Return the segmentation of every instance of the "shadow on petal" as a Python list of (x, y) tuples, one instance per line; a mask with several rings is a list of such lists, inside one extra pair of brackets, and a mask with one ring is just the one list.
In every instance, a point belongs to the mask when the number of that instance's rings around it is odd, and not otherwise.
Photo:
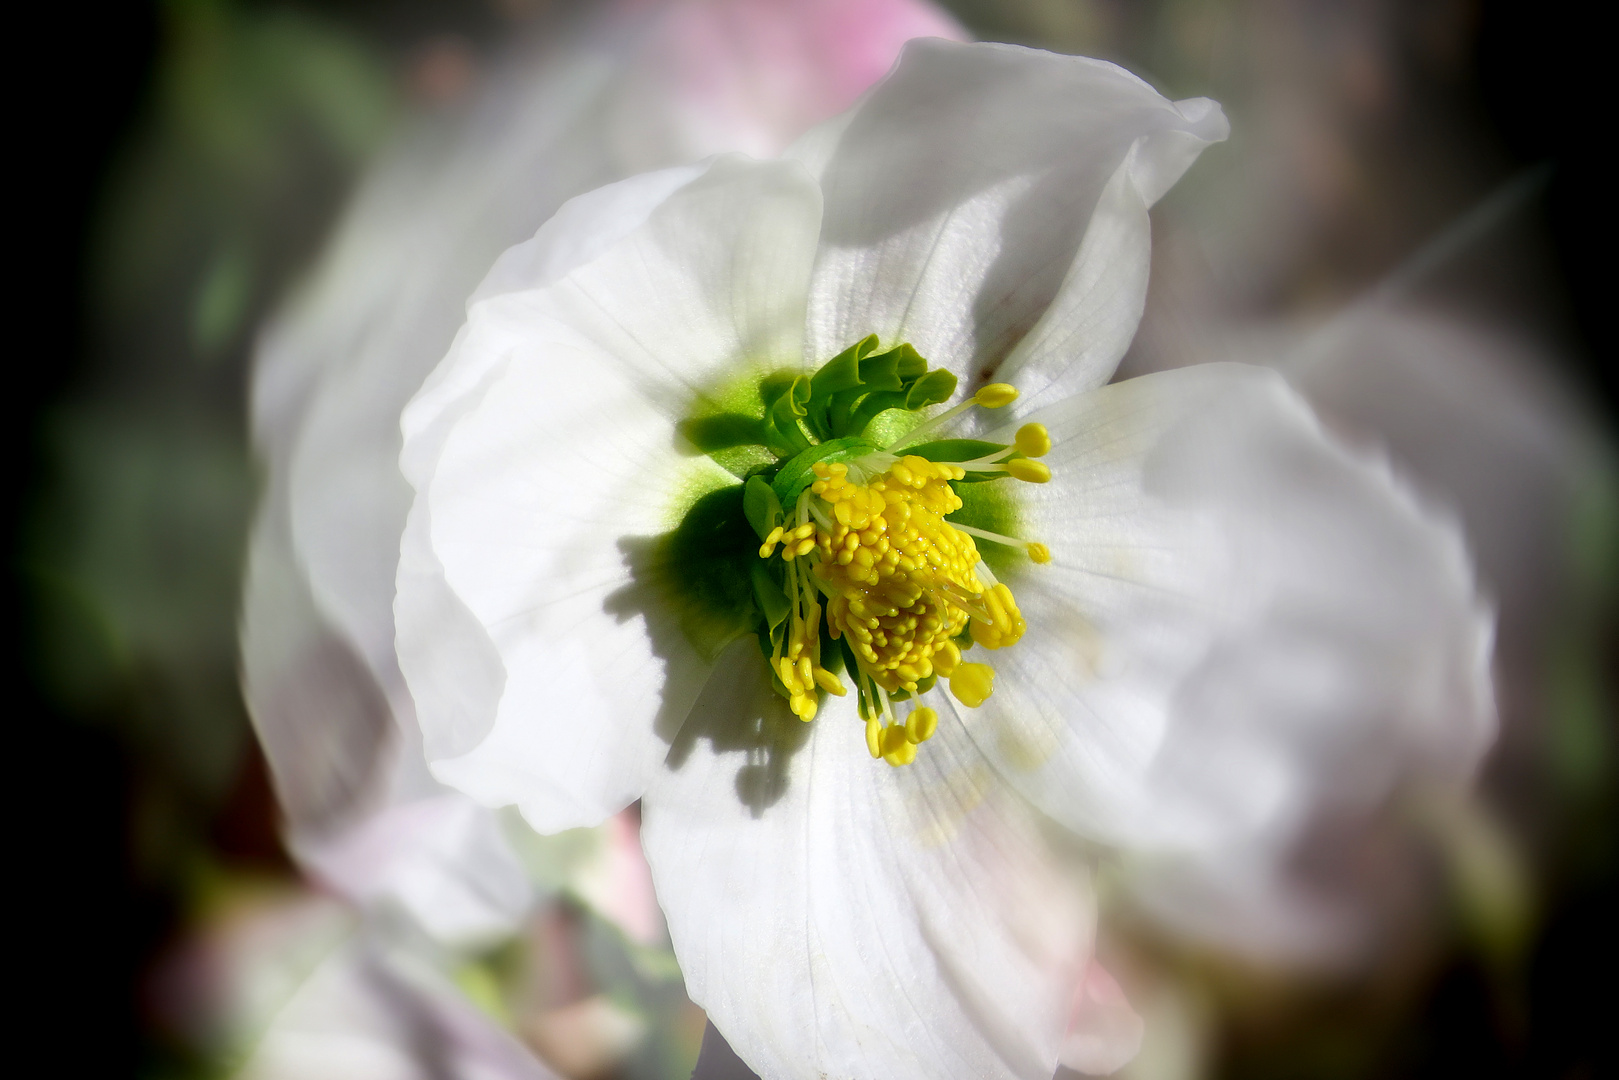
[[(767, 666), (753, 631), (755, 616), (747, 562), (757, 557), (757, 540), (742, 513), (740, 484), (709, 493), (697, 501), (676, 530), (651, 537), (626, 537), (618, 542), (633, 581), (606, 597), (603, 609), (620, 622), (641, 615), (655, 653), (666, 665), (664, 704), (655, 719), (654, 730), (670, 747), (665, 764), (678, 771), (699, 739), (707, 739), (716, 753), (740, 755), (735, 784), (737, 797), (757, 818), (787, 791), (789, 759), (808, 742), (810, 727), (791, 713), (785, 700), (771, 689)], [(690, 708), (689, 673), (680, 670), (699, 658), (712, 664), (708, 677)]]
[(699, 739), (708, 739), (715, 754), (740, 754), (742, 761), (735, 778), (736, 795), (756, 819), (778, 802), (787, 791), (789, 766), (792, 756), (807, 744), (812, 727), (791, 712), (785, 699), (773, 691), (756, 640), (750, 636), (727, 648), (686, 720), (672, 742), (666, 763), (671, 770), (681, 768)]

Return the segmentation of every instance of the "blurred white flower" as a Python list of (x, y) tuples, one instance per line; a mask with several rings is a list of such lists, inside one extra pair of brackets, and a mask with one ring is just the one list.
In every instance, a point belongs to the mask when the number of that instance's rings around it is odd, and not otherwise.
[(960, 36), (949, 19), (919, 0), (689, 0), (650, 4), (626, 1), (599, 7), (567, 30), (519, 49), (486, 75), (470, 101), (421, 118), (367, 176), (325, 257), (299, 294), (264, 333), (253, 374), (253, 428), (268, 484), (254, 527), (242, 621), (244, 684), (254, 725), (267, 754), (293, 854), (316, 880), (360, 907), (402, 909), (436, 941), (458, 949), (477, 948), (513, 931), (541, 894), (563, 889), (642, 944), (665, 940), (632, 820), (621, 817), (578, 857), (562, 858), (517, 838), (487, 810), (437, 783), (425, 770), (414, 706), (394, 658), (392, 603), (398, 548), (411, 493), (398, 470), (400, 409), (452, 342), (468, 297), (500, 252), (527, 237), (571, 195), (638, 171), (729, 149), (774, 153), (812, 124), (843, 109), (890, 67), (903, 41), (917, 35)]
[[(1552, 351), (1528, 334), (1422, 306), (1378, 304), (1321, 327), (1287, 322), (1207, 323), (1193, 333), (1183, 323), (1177, 360), (1215, 362), (1238, 355), (1282, 370), (1343, 439), (1386, 457), (1397, 476), (1455, 519), (1464, 532), (1482, 585), (1500, 614), (1492, 666), (1503, 722), (1491, 769), (1497, 780), (1494, 806), (1468, 795), (1468, 782), (1486, 745), (1481, 737), (1453, 740), (1449, 753), (1408, 756), (1391, 740), (1384, 760), (1402, 763), (1398, 773), (1323, 760), (1337, 784), (1311, 783), (1316, 796), (1302, 811), (1299, 829), (1281, 834), (1242, 896), (1186, 888), (1160, 893), (1158, 877), (1137, 882), (1139, 897), (1174, 927), (1254, 958), (1363, 967), (1376, 962), (1403, 927), (1429, 914), (1442, 893), (1431, 873), (1436, 861), (1451, 867), (1453, 898), (1487, 950), (1511, 953), (1530, 928), (1531, 900), (1524, 845), (1551, 807), (1525, 812), (1523, 801), (1556, 799), (1558, 793), (1535, 789), (1560, 732), (1551, 729), (1552, 670), (1578, 604), (1567, 563), (1589, 512), (1613, 500), (1613, 453), (1582, 408), (1556, 380)], [(1298, 920), (1239, 917), (1279, 906), (1331, 923), (1334, 933), (1297, 934)], [(1454, 709), (1480, 708), (1489, 685), (1482, 670), (1474, 698), (1456, 696)], [(1516, 821), (1504, 832), (1502, 802)]]
[[(1225, 883), (1296, 831), (1332, 766), (1386, 779), (1407, 757), (1472, 761), (1489, 734), (1488, 623), (1455, 531), (1431, 519), (1386, 472), (1326, 439), (1306, 407), (1273, 373), (1221, 364), (1104, 386), (1128, 345), (1145, 301), (1149, 207), (1226, 128), (1218, 107), (1203, 99), (1174, 104), (1112, 65), (1004, 47), (919, 43), (856, 110), (812, 133), (779, 163), (724, 159), (650, 174), (572, 200), (528, 242), (505, 254), (470, 303), (454, 348), (404, 413), (406, 473), (416, 490), (398, 571), (398, 653), (436, 777), (490, 805), (514, 804), (543, 833), (599, 822), (636, 798), (645, 808), (644, 844), (688, 989), (743, 1058), (765, 1076), (1048, 1076), (1065, 1051), (1073, 1064), (1104, 1069), (1128, 1057), (1140, 1033), (1130, 1012), (1090, 965), (1091, 902), (1073, 836), (1114, 845), (1172, 873)], [(1049, 465), (1050, 483), (962, 485), (967, 504), (946, 526), (929, 526), (966, 564), (917, 622), (871, 628), (910, 644), (970, 610), (994, 632), (972, 636), (997, 655), (993, 692), (985, 671), (928, 699), (903, 728), (889, 698), (928, 693), (930, 669), (968, 668), (943, 638), (884, 669), (843, 649), (865, 725), (821, 646), (816, 592), (792, 585), (773, 615), (754, 546), (783, 508), (754, 512), (781, 495), (799, 495), (776, 461), (805, 446), (856, 478), (909, 483), (891, 455), (836, 435), (837, 404), (822, 392), (857, 367), (845, 349), (874, 334), (889, 365), (912, 364), (893, 407), (939, 400), (916, 394), (926, 359), (975, 389), (994, 379), (1019, 384), (1019, 424), (982, 426), (977, 454), (959, 471), (1043, 480), (1038, 464), (1002, 465), (1012, 447)], [(798, 514), (791, 549), (828, 598), (825, 640), (856, 625), (827, 587), (839, 505), (777, 499)], [(978, 525), (994, 575), (955, 527)]]

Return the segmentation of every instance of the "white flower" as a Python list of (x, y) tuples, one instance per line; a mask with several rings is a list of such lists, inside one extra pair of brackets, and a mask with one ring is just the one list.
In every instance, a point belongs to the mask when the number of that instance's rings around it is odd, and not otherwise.
[[(1308, 761), (1365, 751), (1368, 727), (1413, 729), (1418, 745), (1477, 742), (1490, 717), (1476, 690), (1489, 635), (1460, 545), (1389, 481), (1333, 444), (1277, 376), (1219, 365), (1105, 386), (1140, 318), (1147, 280), (1149, 207), (1227, 126), (1210, 101), (1169, 102), (1115, 66), (1008, 47), (924, 42), (854, 111), (810, 135), (782, 162), (727, 158), (628, 180), (570, 202), (529, 242), (505, 254), (473, 297), (457, 343), (405, 412), (403, 467), (417, 494), (403, 540), (396, 608), (399, 653), (435, 776), (489, 805), (515, 803), (541, 832), (592, 823), (641, 798), (647, 853), (690, 993), (751, 1066), (765, 1076), (1050, 1076), (1089, 957), (1091, 910), (1085, 877), (1064, 854), (1076, 835), (1199, 867), (1293, 821)], [(1023, 613), (998, 622), (993, 693), (974, 710), (984, 685), (927, 694), (939, 726), (921, 746), (877, 745), (900, 769), (873, 762), (852, 701), (775, 669), (807, 724), (789, 715), (755, 639), (814, 658), (817, 614), (781, 639), (756, 580), (755, 537), (721, 511), (765, 449), (721, 448), (725, 431), (751, 430), (783, 384), (766, 373), (811, 374), (869, 334), (886, 350), (905, 344), (974, 390), (995, 379), (1022, 389), (1023, 416), (980, 437), (1010, 446), (1030, 422), (1050, 431), (1050, 484), (985, 483), (962, 514), (1050, 547), (1046, 566), (1009, 547), (990, 557)], [(940, 571), (971, 609), (993, 577)], [(848, 465), (873, 480), (892, 460), (865, 450)], [(889, 709), (862, 661), (864, 712)], [(950, 648), (930, 638), (931, 659), (948, 672)], [(785, 509), (827, 515), (832, 507), (806, 499)], [(770, 414), (804, 438), (788, 404)], [(912, 422), (887, 413), (888, 436)], [(818, 561), (795, 541), (807, 576)]]
[[(254, 371), (253, 426), (269, 482), (253, 535), (243, 617), (244, 684), (252, 716), (274, 776), (293, 851), (316, 878), (357, 903), (398, 902), (441, 941), (472, 944), (508, 931), (533, 901), (532, 891), (492, 815), (427, 775), (412, 703), (394, 659), (392, 604), (398, 546), (411, 496), (397, 466), (399, 411), (453, 339), (468, 295), (500, 252), (529, 236), (568, 197), (631, 173), (731, 148), (770, 153), (848, 104), (888, 68), (904, 39), (920, 34), (960, 34), (944, 15), (915, 0), (850, 5), (840, 0), (681, 0), (657, 5), (616, 3), (488, 74), (487, 84), (463, 116), (425, 118), (370, 173), (312, 281), (265, 334)], [(646, 916), (611, 911), (621, 897), (603, 898), (607, 913), (640, 928)]]

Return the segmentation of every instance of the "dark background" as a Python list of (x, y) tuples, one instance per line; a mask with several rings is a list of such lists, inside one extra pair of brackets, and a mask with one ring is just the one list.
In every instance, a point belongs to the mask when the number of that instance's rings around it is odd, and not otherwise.
[[(24, 1010), (13, 1022), (12, 1054), (50, 1062), (53, 1073), (102, 1076), (174, 1074), (179, 1066), (143, 1011), (143, 982), (153, 958), (178, 930), (181, 904), (170, 884), (141, 870), (132, 855), (136, 808), (158, 765), (102, 717), (61, 711), (37, 684), (30, 601), (16, 538), (45, 483), (39, 419), (87, 377), (94, 345), (86, 328), (87, 241), (109, 169), (126, 148), (151, 89), (161, 30), (158, 8), (146, 3), (32, 7), (12, 37), (13, 233), (9, 349), (14, 380), (4, 396), (6, 589), (11, 746), (11, 927), (20, 949), (8, 949), (8, 974)], [(1469, 93), (1507, 158), (1525, 165), (1553, 161), (1556, 170), (1535, 211), (1549, 236), (1557, 281), (1579, 342), (1568, 376), (1614, 418), (1613, 173), (1598, 161), (1610, 129), (1611, 39), (1594, 25), (1594, 7), (1568, 4), (1487, 2), (1477, 6)], [(1435, 980), (1424, 1009), (1408, 1019), (1374, 1076), (1569, 1077), (1617, 1076), (1613, 1046), (1616, 884), (1611, 842), (1574, 860), (1556, 883), (1523, 982), (1526, 1025), (1504, 1024), (1492, 982), (1468, 960), (1458, 960)], [(250, 750), (224, 797), (186, 810), (194, 835), (224, 860), (284, 867), (262, 763)], [(476, 40), (491, 29), (481, 10), (446, 3), (376, 4), (354, 2), (307, 5), (322, 14), (357, 24), (391, 55), (407, 56), (415, 41), (450, 30)], [(1270, 1074), (1265, 1052), (1234, 1046), (1227, 1057), (1227, 1075)], [(341, 185), (333, 183), (309, 216), (318, 226), (339, 208)], [(290, 256), (311, 255), (322, 231), (312, 225)]]

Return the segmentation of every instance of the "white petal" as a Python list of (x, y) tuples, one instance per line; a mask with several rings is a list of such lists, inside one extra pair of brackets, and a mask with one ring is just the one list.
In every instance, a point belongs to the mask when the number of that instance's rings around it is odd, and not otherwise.
[[(1547, 380), (1555, 361), (1527, 339), (1418, 310), (1386, 311), (1373, 305), (1305, 337), (1297, 325), (1205, 326), (1189, 344), (1196, 355), (1233, 355), (1276, 365), (1290, 375), (1337, 435), (1386, 447), (1398, 470), (1460, 517), (1481, 583), (1499, 609), (1500, 632), (1492, 657), (1504, 729), (1493, 755), (1506, 760), (1527, 751), (1532, 725), (1519, 724), (1529, 689), (1546, 677), (1545, 625), (1569, 593), (1559, 573), (1577, 491), (1599, 470), (1587, 418)], [(1413, 777), (1394, 806), (1374, 815), (1329, 813), (1283, 852), (1245, 846), (1198, 860), (1142, 860), (1130, 870), (1131, 895), (1174, 930), (1269, 963), (1361, 965), (1417, 912), (1430, 890), (1417, 879), (1433, 871), (1411, 846), (1412, 808), (1435, 801), (1424, 781), (1446, 786), (1451, 776)]]
[(275, 1017), (237, 1075), (249, 1080), (424, 1080), (448, 1076), (472, 1080), (554, 1080), (555, 1075), (461, 996), (442, 976), (415, 958), (399, 954), (362, 934), (328, 956)]
[[(895, 72), (848, 117), (829, 157), (830, 139), (812, 132), (799, 151), (820, 177), (828, 206), (811, 307), (808, 340), (811, 359), (823, 359), (870, 332), (887, 341), (909, 341), (933, 362), (951, 367), (972, 386), (1003, 361), (1055, 302), (1046, 324), (1017, 360), (1029, 378), (1044, 383), (1072, 365), (1081, 370), (1070, 377), (1091, 386), (1105, 382), (1130, 340), (1142, 306), (1149, 239), (1144, 211), (1176, 180), (1205, 144), (1225, 137), (1226, 123), (1217, 107), (1202, 99), (1177, 105), (1113, 64), (1002, 45), (964, 45), (928, 40), (909, 43)], [(1067, 350), (1075, 334), (1085, 335), (1082, 351)]]
[(1146, 1028), (1141, 1018), (1131, 1007), (1117, 981), (1098, 962), (1092, 961), (1074, 994), (1071, 1018), (1060, 1059), (1064, 1066), (1085, 1074), (1098, 1076), (1111, 1074), (1130, 1062), (1140, 1050)]
[[(1385, 901), (1397, 906), (1425, 888), (1407, 880), (1410, 874), (1379, 859), (1368, 873), (1366, 852), (1400, 850), (1404, 842), (1366, 843), (1369, 823), (1358, 813), (1337, 819), (1360, 835), (1347, 834), (1341, 829), (1262, 836), (1194, 852), (1154, 853), (1125, 860), (1121, 878), (1132, 904), (1174, 933), (1269, 966), (1323, 970), (1361, 967), (1378, 947), (1377, 928), (1363, 902), (1367, 893), (1386, 892)], [(1301, 864), (1315, 872), (1323, 862), (1329, 867), (1323, 881), (1298, 874)], [(1352, 886), (1334, 889), (1333, 873), (1343, 869), (1354, 880)]]
[(671, 751), (669, 763), (643, 801), (643, 840), (689, 993), (750, 1067), (766, 1078), (1023, 1077), (1048, 1080), (1054, 1070), (1072, 993), (1089, 953), (1093, 908), (1084, 878), (1052, 849), (1036, 815), (1001, 785), (959, 726), (945, 721), (910, 766), (896, 769), (868, 757), (862, 725), (842, 701), (807, 725), (791, 716), (769, 689), (755, 643), (743, 641), (726, 654)]
[(274, 475), (251, 542), (242, 627), (243, 687), (251, 718), (271, 771), (290, 849), (303, 865), (337, 894), (360, 906), (390, 901), (402, 907), (437, 940), (454, 944), (482, 941), (513, 929), (531, 901), (531, 891), (514, 856), (500, 836), (489, 811), (443, 789), (427, 775), (412, 704), (396, 674), (393, 687), (383, 686), (374, 667), (320, 611), (290, 551), (281, 476)]
[(285, 501), (277, 498), (273, 475), (271, 495), (256, 521), (250, 543), (241, 628), (242, 683), (249, 714), (267, 760), (286, 828), (295, 836), (320, 835), (340, 827), (385, 797), (388, 767), (400, 741), (385, 693), (363, 657), (321, 614), (293, 554), (285, 523)]
[[(253, 429), (270, 481), (253, 535), (243, 607), (244, 690), (287, 820), (290, 841), (343, 896), (362, 902), (388, 895), (409, 907), (423, 925), (460, 936), (519, 906), (510, 887), (521, 875), (512, 856), (484, 846), (478, 859), (448, 859), (430, 844), (412, 854), (409, 835), (396, 835), (384, 880), (366, 882), (352, 872), (336, 873), (321, 853), (369, 843), (368, 815), (409, 817), (445, 791), (427, 772), (413, 703), (396, 664), (392, 605), (400, 540), (412, 492), (399, 472), (399, 410), (447, 349), (464, 317), (466, 298), (502, 249), (532, 233), (566, 196), (617, 175), (588, 135), (582, 142), (573, 126), (600, 85), (597, 59), (571, 58), (503, 71), (463, 124), (447, 132), (427, 125), (411, 132), (369, 176), (309, 286), (269, 327), (254, 362)], [(548, 264), (556, 273), (614, 234), (609, 214), (596, 214), (584, 240), (554, 225)], [(655, 179), (641, 182), (641, 214), (618, 192), (618, 235), (633, 227), (667, 194), (668, 180), (649, 197), (643, 192)], [(422, 874), (430, 867), (451, 875), (430, 888)], [(478, 897), (505, 898), (477, 916)], [(410, 899), (389, 890), (407, 880)]]
[(1272, 372), (1213, 364), (1117, 384), (1034, 414), (1053, 431), (1052, 483), (1018, 490), (1024, 527), (1052, 548), (1050, 567), (1028, 566), (1011, 581), (1031, 629), (1019, 645), (989, 657), (1000, 670), (993, 699), (967, 719), (978, 743), (1046, 810), (1073, 827), (1131, 845), (1217, 851), (1239, 838), (1291, 838), (1314, 806), (1373, 806), (1409, 770), (1465, 777), (1493, 735), (1494, 711), (1487, 669), (1491, 628), (1457, 532), (1425, 512), (1380, 466), (1357, 459), (1326, 438), (1304, 404)]
[(492, 296), (474, 305), (454, 352), (406, 413), (404, 463), (420, 492), (405, 535), (397, 607), (401, 657), (439, 778), (491, 805), (515, 802), (541, 832), (595, 823), (639, 796), (669, 734), (681, 722), (707, 671), (657, 584), (658, 537), (672, 529), (695, 497), (736, 479), (678, 442), (673, 425), (701, 389), (769, 362), (796, 363), (804, 293), (819, 220), (819, 196), (796, 165), (719, 158), (612, 248), (543, 289)]
[(332, 837), (294, 841), (294, 853), (317, 880), (337, 893), (362, 904), (374, 904), (386, 898), (410, 913), (436, 940), (461, 945), (482, 945), (514, 930), (533, 902), (532, 888), (505, 841), (492, 812), (453, 792), (390, 806), (373, 813), (354, 828)]

